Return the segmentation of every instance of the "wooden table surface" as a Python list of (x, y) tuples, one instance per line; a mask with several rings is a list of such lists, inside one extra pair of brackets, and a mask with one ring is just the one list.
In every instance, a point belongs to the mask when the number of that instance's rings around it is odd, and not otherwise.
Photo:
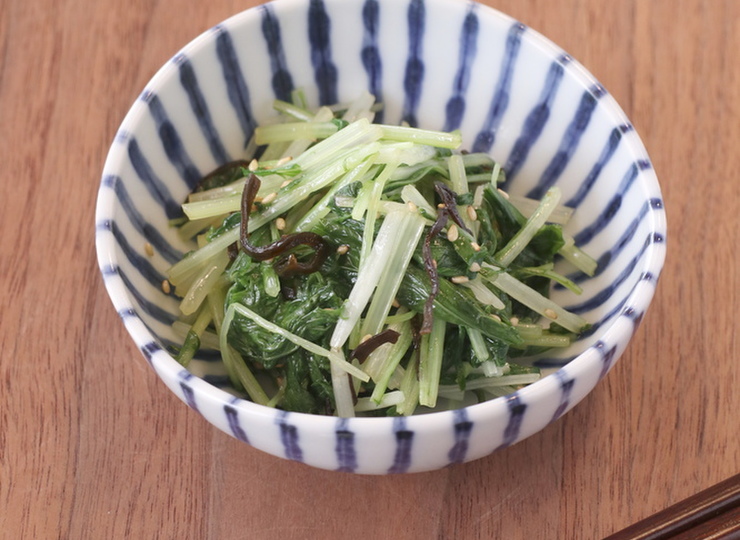
[(669, 225), (667, 263), (653, 304), (627, 352), (605, 380), (580, 405), (555, 424), (519, 444), (478, 461), (428, 473), (382, 478), (327, 472), (268, 456), (216, 430), (169, 392), (139, 354), (116, 315), (98, 273), (93, 241), (93, 214), (100, 173), (110, 143), (123, 116), (153, 73), (190, 39), (230, 15), (260, 2), (253, 0), (0, 0), (0, 317), (0, 537), (16, 539), (203, 538), (427, 538), (599, 539), (740, 471), (740, 349), (738, 337), (740, 214), (740, 0), (489, 0), (485, 1), (546, 35), (584, 64), (618, 100), (642, 136), (662, 185)]

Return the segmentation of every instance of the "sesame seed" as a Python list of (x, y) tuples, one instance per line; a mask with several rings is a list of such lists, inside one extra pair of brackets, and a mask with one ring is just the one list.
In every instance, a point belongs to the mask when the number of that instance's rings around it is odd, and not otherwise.
[(261, 202), (264, 205), (268, 204), (272, 202), (276, 199), (277, 195), (277, 193), (276, 192), (272, 192), (264, 197), (263, 198)]
[(365, 342), (372, 337), (372, 334), (368, 334), (364, 336), (363, 336), (360, 341), (360, 344)]
[(284, 218), (280, 217), (278, 217), (275, 221), (275, 225), (277, 229), (277, 230), (281, 231), (285, 229), (286, 225), (286, 222)]
[(343, 255), (347, 253), (349, 250), (350, 246), (346, 244), (341, 244), (343, 245), (338, 246), (336, 251), (339, 255)]
[(477, 213), (474, 207), (472, 206), (468, 206), (467, 209), (467, 214), (470, 220), (475, 221), (477, 220)]
[(499, 322), (501, 322), (501, 318), (497, 315), (495, 314), (491, 314), (490, 317), (495, 320)]
[(481, 248), (479, 244), (476, 242), (471, 242), (470, 244), (474, 251), (478, 252)]
[(280, 186), (281, 189), (287, 186), (291, 183), (292, 179), (286, 179)]
[(418, 208), (416, 204), (411, 201), (408, 201), (407, 204), (408, 210), (412, 212), (417, 212)]
[(451, 242), (455, 242), (459, 237), (459, 231), (457, 226), (453, 223), (448, 229), (447, 234), (447, 239)]
[(544, 315), (549, 318), (555, 320), (558, 316), (556, 312), (552, 309), (548, 308), (544, 310)]
[(438, 264), (436, 259), (432, 259), (432, 264), (436, 270)]
[(474, 262), (470, 265), (469, 270), (472, 272), (479, 272), (481, 269), (480, 263)]
[(497, 188), (497, 190), (504, 198), (508, 200), (509, 199), (509, 195), (506, 192), (499, 188)]
[(256, 171), (259, 167), (259, 163), (257, 159), (252, 159), (248, 166), (248, 170), (252, 172)]
[(292, 157), (290, 156), (285, 156), (277, 161), (276, 166), (278, 167), (283, 165), (287, 163), (292, 160)]
[(170, 294), (171, 290), (170, 282), (166, 279), (164, 279), (161, 285), (162, 291), (166, 294)]
[(146, 254), (150, 257), (152, 257), (154, 254), (154, 250), (152, 244), (148, 242), (146, 242), (144, 247)]
[(519, 323), (519, 319), (516, 317), (512, 317), (510, 320), (511, 325), (513, 326), (517, 326)]
[(442, 209), (446, 207), (447, 206), (443, 203), (439, 203), (438, 205), (437, 203), (437, 208)]
[(460, 284), (469, 282), (469, 278), (466, 276), (456, 276), (451, 278), (452, 283)]
[(400, 303), (395, 297), (392, 303), (392, 305), (394, 308), (398, 308), (400, 307)]

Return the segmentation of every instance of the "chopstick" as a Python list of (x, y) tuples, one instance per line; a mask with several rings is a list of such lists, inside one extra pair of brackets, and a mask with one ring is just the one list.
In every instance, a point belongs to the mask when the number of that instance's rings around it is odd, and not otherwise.
[(740, 538), (740, 473), (681, 501), (638, 522), (604, 539), (609, 540), (695, 540)]

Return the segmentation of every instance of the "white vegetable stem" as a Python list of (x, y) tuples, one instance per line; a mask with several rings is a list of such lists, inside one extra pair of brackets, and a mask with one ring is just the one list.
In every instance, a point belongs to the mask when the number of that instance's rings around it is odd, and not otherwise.
[(569, 312), (554, 302), (510, 275), (491, 265), (484, 262), (483, 267), (487, 270), (494, 270), (489, 274), (488, 272), (482, 273), (484, 278), (497, 288), (528, 307), (561, 326), (575, 333), (580, 333), (587, 324), (586, 320), (576, 314)]
[(522, 251), (547, 221), (550, 215), (558, 205), (561, 195), (561, 190), (557, 187), (553, 187), (548, 190), (537, 208), (527, 220), (525, 224), (495, 256), (496, 261), (503, 266), (509, 266)]
[(408, 242), (401, 242), (399, 231), (406, 231), (405, 222), (411, 219), (415, 219), (415, 215), (407, 210), (401, 210), (387, 215), (382, 224), (374, 243), (370, 254), (365, 262), (359, 269), (356, 281), (344, 305), (341, 316), (335, 328), (330, 341), (331, 350), (338, 350), (344, 345), (361, 316), (379, 282), (382, 275), (387, 272), (388, 265), (393, 258), (407, 255), (399, 251), (399, 245), (408, 246)]
[(423, 406), (432, 407), (436, 406), (444, 347), (444, 340), (447, 322), (436, 316), (432, 325), (432, 331), (428, 334), (422, 335), (420, 347), (419, 386), (419, 404)]
[(462, 138), (460, 132), (456, 131), (449, 133), (401, 126), (381, 125), (382, 133), (382, 138), (386, 140), (407, 141), (428, 145), (441, 148), (456, 149), (462, 144)]
[(393, 253), (386, 263), (384, 270), (385, 279), (381, 280), (377, 287), (362, 325), (360, 336), (375, 335), (383, 328), (387, 316), (402, 282), (413, 254), (423, 232), (425, 223), (424, 219), (417, 214), (402, 211), (405, 215), (400, 227), (396, 232), (396, 241)]

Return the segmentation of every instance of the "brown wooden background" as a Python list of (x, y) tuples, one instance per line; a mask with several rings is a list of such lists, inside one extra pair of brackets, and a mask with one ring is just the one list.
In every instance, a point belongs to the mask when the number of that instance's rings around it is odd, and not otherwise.
[(485, 0), (553, 39), (594, 73), (628, 113), (647, 146), (662, 185), (669, 222), (669, 257), (654, 303), (627, 353), (598, 388), (565, 418), (522, 443), (479, 461), (431, 473), (396, 477), (364, 477), (325, 472), (264, 455), (216, 430), (171, 395), (142, 359), (117, 318), (98, 274), (93, 245), (93, 212), (99, 177), (107, 148), (126, 111), (155, 70), (188, 41), (221, 20), (258, 2), (251, 0), (0, 0), (0, 537), (29, 539), (186, 538), (523, 538), (600, 538), (739, 471), (740, 350), (738, 344), (740, 212), (740, 0)]

